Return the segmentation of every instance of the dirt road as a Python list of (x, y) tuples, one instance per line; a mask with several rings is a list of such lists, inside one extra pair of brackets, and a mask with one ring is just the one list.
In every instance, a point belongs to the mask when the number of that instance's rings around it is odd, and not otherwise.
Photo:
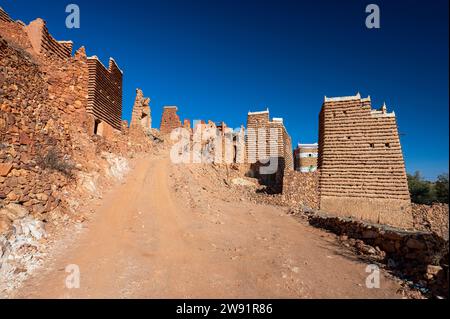
[[(139, 161), (124, 183), (105, 196), (102, 205), (96, 208), (96, 217), (87, 223), (88, 228), (46, 265), (45, 270), (35, 273), (13, 297), (26, 298), (400, 298), (396, 293), (399, 284), (382, 276), (380, 289), (367, 289), (365, 283), (367, 265), (344, 253), (331, 235), (301, 223), (286, 214), (279, 208), (254, 204), (232, 198), (222, 201), (212, 201), (208, 194), (215, 191), (182, 185), (174, 186), (172, 181), (177, 178), (194, 178), (182, 167), (172, 166), (167, 158), (162, 157)], [(69, 274), (65, 272), (66, 265), (77, 264), (80, 270), (80, 289), (66, 289), (65, 280)], [(196, 203), (193, 207), (188, 202)]]

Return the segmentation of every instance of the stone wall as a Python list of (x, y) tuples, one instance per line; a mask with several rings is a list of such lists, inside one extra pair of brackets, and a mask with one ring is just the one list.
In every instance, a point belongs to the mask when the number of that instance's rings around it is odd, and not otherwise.
[(387, 113), (385, 105), (379, 110), (372, 110), (370, 97), (363, 100), (359, 94), (355, 96), (338, 98), (325, 98), (320, 115), (319, 128), (319, 167), (321, 171), (320, 188), (320, 206), (321, 210), (346, 216), (352, 216), (370, 221), (397, 226), (408, 227), (412, 226), (412, 218), (410, 210), (410, 200), (403, 157), (396, 122), (395, 113)]
[(345, 246), (355, 248), (359, 254), (376, 257), (377, 261), (384, 262), (390, 271), (398, 271), (400, 276), (413, 280), (418, 284), (431, 290), (433, 294), (448, 297), (448, 241), (434, 233), (418, 231), (407, 231), (383, 225), (361, 222), (351, 218), (338, 217), (326, 214), (315, 213), (309, 216), (310, 225), (328, 230), (338, 235)]
[(17, 22), (7, 22), (6, 14), (3, 10), (3, 17), (0, 21), (0, 35), (12, 44), (29, 53), (34, 59), (40, 63), (49, 83), (49, 99), (57, 105), (62, 111), (71, 113), (78, 112), (83, 121), (88, 121), (87, 127), (90, 134), (98, 134), (110, 138), (114, 132), (120, 132), (121, 128), (122, 106), (122, 72), (111, 57), (108, 69), (96, 57), (88, 58), (83, 47), (78, 50), (72, 58), (71, 54), (73, 44), (69, 41), (56, 41), (48, 31), (45, 21), (41, 19), (34, 20), (27, 26)]
[(161, 134), (170, 134), (173, 130), (177, 128), (181, 128), (182, 126), (181, 120), (177, 114), (178, 108), (175, 106), (165, 106), (164, 109), (160, 126), (160, 130)]
[(282, 200), (284, 204), (293, 207), (299, 206), (312, 209), (319, 209), (319, 172), (303, 173), (296, 171), (289, 171), (284, 173)]
[(71, 133), (67, 128), (71, 121), (63, 113), (59, 114), (55, 111), (55, 104), (49, 100), (49, 90), (45, 75), (41, 70), (39, 64), (23, 50), (12, 47), (9, 43), (0, 37), (0, 164), (5, 168), (0, 177), (0, 199), (5, 204), (14, 202), (21, 204), (34, 214), (39, 215), (54, 209), (59, 203), (58, 189), (67, 183), (65, 176), (61, 173), (56, 172), (52, 173), (47, 172), (38, 167), (42, 158), (49, 154), (50, 150), (57, 148), (60, 156), (64, 156), (68, 162), (72, 152)]
[(108, 70), (96, 56), (87, 59), (87, 64), (89, 69), (88, 98), (87, 110), (88, 114), (92, 114), (97, 122), (95, 123), (98, 127), (94, 129), (94, 134), (100, 128), (105, 131), (99, 135), (108, 136), (111, 129), (121, 131), (122, 109), (122, 72), (112, 58), (110, 58)]

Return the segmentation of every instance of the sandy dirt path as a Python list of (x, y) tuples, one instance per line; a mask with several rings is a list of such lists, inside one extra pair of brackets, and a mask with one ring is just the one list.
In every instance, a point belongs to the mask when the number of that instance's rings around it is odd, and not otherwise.
[[(102, 205), (96, 208), (96, 217), (87, 223), (88, 228), (65, 249), (54, 256), (44, 268), (24, 283), (23, 287), (12, 296), (20, 298), (399, 298), (397, 282), (382, 276), (380, 289), (368, 289), (365, 285), (367, 265), (341, 250), (334, 236), (301, 223), (278, 208), (231, 200), (210, 202), (207, 210), (200, 205), (194, 209), (187, 204), (186, 198), (172, 187), (172, 177), (187, 173), (180, 167), (173, 167), (166, 157), (150, 158), (139, 161), (124, 183), (113, 190), (103, 199)], [(64, 269), (71, 264), (78, 265), (80, 270), (80, 289), (68, 289), (64, 283), (68, 274)], [(207, 195), (195, 191), (190, 194), (191, 200), (208, 202)]]

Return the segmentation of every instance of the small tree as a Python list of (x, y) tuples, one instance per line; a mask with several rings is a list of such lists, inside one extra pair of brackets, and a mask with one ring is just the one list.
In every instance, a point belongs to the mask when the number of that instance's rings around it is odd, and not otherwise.
[(448, 204), (449, 200), (449, 175), (447, 174), (443, 174), (438, 176), (437, 180), (435, 183), (435, 190), (436, 200), (439, 202)]
[(412, 202), (419, 204), (431, 204), (435, 199), (433, 190), (432, 183), (426, 181), (421, 177), (420, 172), (416, 171), (414, 175), (407, 175), (408, 180), (408, 184)]

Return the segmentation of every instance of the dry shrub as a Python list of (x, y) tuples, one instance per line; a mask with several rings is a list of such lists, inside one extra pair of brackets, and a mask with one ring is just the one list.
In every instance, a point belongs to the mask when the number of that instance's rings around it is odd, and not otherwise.
[(59, 155), (59, 151), (55, 148), (51, 148), (43, 155), (38, 156), (38, 164), (41, 168), (50, 170), (54, 170), (60, 172), (68, 177), (73, 177), (73, 172), (75, 165), (69, 160)]

